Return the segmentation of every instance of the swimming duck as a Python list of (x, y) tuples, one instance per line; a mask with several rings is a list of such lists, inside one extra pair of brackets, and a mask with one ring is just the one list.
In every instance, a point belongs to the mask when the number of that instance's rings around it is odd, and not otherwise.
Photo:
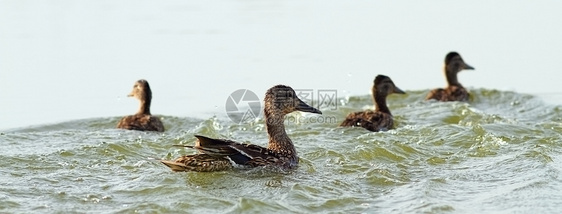
[(388, 76), (379, 75), (376, 76), (372, 90), (373, 101), (375, 105), (375, 110), (369, 110), (365, 111), (355, 112), (348, 114), (346, 118), (340, 125), (344, 127), (355, 126), (362, 127), (368, 130), (373, 132), (382, 131), (388, 130), (393, 128), (393, 120), (392, 115), (389, 109), (386, 104), (386, 97), (393, 93), (405, 94), (405, 92), (398, 88)]
[(149, 85), (147, 81), (142, 79), (134, 83), (132, 92), (127, 97), (134, 97), (140, 100), (140, 107), (137, 113), (133, 115), (126, 116), (121, 119), (117, 125), (117, 128), (124, 129), (144, 131), (154, 131), (163, 132), (164, 128), (162, 123), (160, 119), (151, 115), (150, 111), (150, 107), (152, 96), (151, 90)]
[(430, 92), (425, 99), (427, 100), (434, 99), (440, 101), (469, 101), (469, 94), (465, 88), (458, 82), (457, 75), (460, 71), (465, 70), (473, 70), (475, 68), (465, 63), (461, 57), (457, 52), (451, 52), (446, 55), (444, 69), (445, 74), (448, 84), (447, 88), (444, 89), (442, 88), (435, 89)]
[(285, 131), (284, 122), (285, 115), (294, 111), (298, 111), (322, 114), (321, 111), (308, 105), (298, 98), (295, 92), (290, 86), (278, 85), (267, 90), (264, 100), (264, 116), (265, 124), (269, 139), (267, 148), (255, 145), (238, 143), (230, 140), (222, 139), (217, 139), (196, 135), (197, 140), (195, 146), (183, 146), (198, 150), (200, 154), (182, 156), (173, 161), (161, 160), (162, 163), (169, 167), (174, 171), (193, 171), (204, 172), (228, 170), (234, 167), (235, 165), (247, 167), (271, 166), (283, 169), (291, 169), (296, 167), (299, 161), (295, 147)]

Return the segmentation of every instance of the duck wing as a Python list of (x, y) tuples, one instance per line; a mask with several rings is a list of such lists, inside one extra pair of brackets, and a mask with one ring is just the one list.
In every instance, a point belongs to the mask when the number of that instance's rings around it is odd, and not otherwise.
[(192, 155), (188, 155), (180, 157), (173, 161), (164, 160), (160, 160), (160, 162), (169, 167), (173, 171), (191, 171), (204, 172), (221, 171), (230, 169), (233, 167), (230, 161), (224, 158), (217, 157), (204, 154), (196, 154)]
[(429, 100), (434, 99), (438, 101), (446, 101), (447, 97), (447, 93), (445, 89), (439, 88), (438, 89), (434, 89), (429, 92), (425, 99), (425, 100)]
[(344, 127), (359, 126), (363, 121), (365, 112), (352, 112), (347, 115), (345, 119), (340, 125), (340, 126)]
[(163, 132), (164, 128), (161, 121), (158, 117), (154, 117), (150, 115), (149, 115), (135, 114), (137, 115), (132, 115), (124, 117), (120, 120), (117, 126), (117, 128), (132, 130), (145, 131), (154, 131)]
[(118, 123), (116, 127), (122, 129), (134, 130), (138, 130), (142, 128), (137, 124), (136, 120), (135, 115), (130, 115), (122, 118)]
[(462, 101), (467, 102), (469, 99), (469, 94), (467, 90), (465, 88), (456, 86), (449, 86), (447, 89), (449, 97), (449, 101)]
[(271, 156), (275, 156), (275, 154), (270, 151), (266, 148), (260, 146), (249, 144), (244, 144), (235, 142), (230, 140), (222, 139), (215, 139), (198, 135), (194, 135), (198, 140), (195, 146), (190, 146), (182, 145), (182, 146), (196, 149), (200, 152), (204, 154), (218, 158), (224, 158), (228, 157), (229, 159), (237, 164), (244, 165), (248, 165), (251, 160), (258, 159), (265, 159)]
[(148, 120), (148, 124), (146, 124), (150, 127), (146, 129), (148, 130), (160, 132), (164, 132), (165, 130), (162, 121), (161, 122), (160, 118), (154, 116), (150, 116)]
[(465, 102), (469, 100), (469, 94), (465, 88), (456, 86), (450, 86), (445, 89), (439, 88), (440, 89), (435, 89), (431, 91), (430, 92), (425, 99), (428, 100), (434, 99), (438, 101), (465, 101)]
[(362, 112), (354, 112), (349, 114), (346, 118), (340, 125), (341, 126), (347, 127), (351, 126), (362, 127), (370, 131), (374, 132), (387, 130), (392, 129), (393, 124), (392, 115), (381, 112), (375, 111), (364, 111)]

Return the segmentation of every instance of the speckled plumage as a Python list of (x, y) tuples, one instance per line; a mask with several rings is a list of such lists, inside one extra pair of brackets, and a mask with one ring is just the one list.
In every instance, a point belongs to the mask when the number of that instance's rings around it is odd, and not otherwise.
[(391, 113), (386, 104), (386, 97), (390, 94), (395, 93), (406, 94), (395, 85), (389, 77), (383, 75), (379, 75), (375, 78), (372, 90), (373, 101), (375, 105), (375, 110), (369, 110), (365, 111), (355, 112), (348, 114), (346, 118), (340, 125), (346, 127), (353, 126), (362, 127), (368, 130), (373, 132), (382, 131), (388, 130), (393, 128), (393, 118)]
[(444, 68), (444, 72), (447, 80), (448, 85), (445, 89), (441, 88), (431, 90), (429, 94), (426, 96), (426, 100), (434, 99), (440, 101), (465, 101), (465, 102), (469, 100), (469, 94), (467, 90), (461, 85), (457, 78), (458, 73), (463, 70), (473, 70), (473, 67), (465, 63), (461, 56), (455, 52), (451, 52), (446, 55)]
[(169, 167), (174, 171), (197, 171), (201, 172), (218, 171), (230, 169), (236, 165), (247, 167), (269, 166), (276, 167), (283, 169), (291, 169), (296, 167), (299, 161), (297, 153), (291, 140), (286, 133), (284, 125), (284, 119), (285, 115), (294, 111), (300, 111), (321, 114), (321, 111), (308, 105), (298, 98), (294, 90), (288, 86), (278, 85), (271, 88), (266, 92), (264, 100), (265, 105), (264, 110), (264, 118), (269, 139), (267, 148), (255, 145), (238, 143), (230, 140), (222, 139), (214, 139), (202, 136), (196, 135), (197, 140), (195, 146), (183, 146), (199, 150), (200, 154), (182, 156), (173, 161), (162, 160), (162, 163)]
[(150, 106), (152, 97), (152, 93), (149, 85), (147, 81), (143, 79), (136, 81), (133, 87), (133, 91), (127, 96), (137, 98), (140, 102), (140, 107), (137, 113), (133, 115), (126, 116), (121, 119), (117, 125), (117, 128), (124, 129), (143, 131), (155, 131), (162, 132), (164, 131), (164, 127), (160, 119), (151, 115), (150, 110)]

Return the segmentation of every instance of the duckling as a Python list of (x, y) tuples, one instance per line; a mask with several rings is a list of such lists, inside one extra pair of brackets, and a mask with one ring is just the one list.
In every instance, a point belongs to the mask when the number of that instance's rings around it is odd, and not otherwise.
[(355, 112), (348, 114), (346, 118), (340, 125), (344, 127), (357, 126), (362, 127), (370, 131), (376, 132), (379, 131), (385, 131), (393, 128), (393, 120), (392, 115), (389, 109), (386, 104), (386, 97), (393, 93), (405, 94), (405, 92), (398, 88), (388, 76), (380, 75), (377, 75), (374, 81), (374, 84), (372, 88), (372, 96), (375, 107), (375, 111), (369, 110), (365, 111)]
[(265, 93), (264, 104), (264, 116), (265, 124), (269, 139), (267, 148), (250, 144), (244, 144), (224, 139), (217, 139), (196, 135), (197, 140), (195, 146), (183, 146), (198, 150), (200, 154), (182, 156), (173, 161), (161, 160), (162, 163), (169, 167), (174, 171), (191, 171), (204, 172), (228, 170), (235, 166), (252, 167), (277, 167), (281, 169), (292, 169), (298, 166), (299, 159), (293, 143), (285, 131), (284, 122), (285, 115), (295, 111), (298, 111), (322, 114), (320, 110), (312, 107), (305, 103), (297, 97), (295, 92), (290, 86), (278, 85), (271, 88)]
[(447, 88), (444, 89), (442, 88), (435, 89), (430, 92), (425, 99), (427, 100), (434, 99), (440, 101), (463, 101), (467, 102), (469, 99), (469, 94), (467, 90), (460, 84), (457, 78), (458, 73), (463, 70), (473, 70), (475, 68), (465, 63), (461, 56), (456, 52), (451, 52), (446, 55), (445, 62), (444, 71), (448, 84)]
[(147, 81), (142, 79), (134, 83), (132, 92), (127, 96), (137, 98), (140, 102), (140, 107), (137, 113), (133, 115), (126, 116), (121, 119), (117, 125), (117, 128), (124, 129), (144, 131), (155, 131), (162, 132), (164, 131), (164, 127), (160, 119), (151, 115), (150, 110), (151, 101), (152, 97), (152, 93), (149, 85)]

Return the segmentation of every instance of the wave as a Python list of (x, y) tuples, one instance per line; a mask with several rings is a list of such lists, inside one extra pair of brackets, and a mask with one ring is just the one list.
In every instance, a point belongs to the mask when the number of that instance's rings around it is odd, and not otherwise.
[[(287, 121), (286, 128), (296, 147), (301, 159), (300, 166), (297, 170), (286, 173), (272, 173), (258, 170), (242, 171), (238, 170), (212, 173), (174, 173), (156, 160), (163, 159), (170, 160), (182, 155), (197, 153), (191, 149), (173, 147), (174, 144), (192, 144), (195, 140), (194, 134), (223, 138), (266, 146), (267, 140), (263, 119), (259, 118), (249, 123), (235, 124), (226, 115), (202, 119), (161, 115), (167, 131), (162, 133), (121, 130), (113, 128), (121, 117), (93, 118), (7, 130), (0, 134), (3, 149), (0, 153), (2, 173), (0, 179), (7, 184), (2, 187), (3, 206), (7, 212), (43, 211), (56, 212), (72, 210), (76, 212), (98, 210), (113, 212), (139, 210), (161, 212), (186, 211), (197, 212), (227, 210), (238, 212), (265, 210), (272, 212), (434, 212), (438, 211), (495, 212), (504, 210), (535, 211), (531, 203), (540, 203), (543, 212), (560, 208), (553, 200), (558, 197), (560, 167), (555, 164), (562, 158), (562, 112), (560, 106), (545, 104), (538, 96), (486, 89), (472, 89), (471, 103), (423, 101), (426, 91), (408, 91), (406, 95), (391, 95), (388, 99), (389, 106), (395, 117), (395, 129), (385, 132), (369, 132), (361, 128), (344, 128), (333, 122), (320, 122), (310, 123)], [(323, 116), (343, 119), (347, 113), (373, 107), (370, 95), (342, 98), (337, 109), (323, 109)], [(290, 117), (318, 117), (315, 115), (297, 113)]]

